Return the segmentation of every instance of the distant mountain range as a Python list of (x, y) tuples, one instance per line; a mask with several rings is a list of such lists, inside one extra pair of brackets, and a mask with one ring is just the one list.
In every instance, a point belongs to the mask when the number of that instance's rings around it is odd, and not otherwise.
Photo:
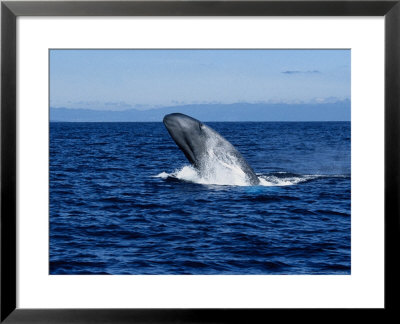
[(50, 121), (55, 122), (160, 122), (166, 114), (177, 112), (184, 113), (202, 121), (350, 121), (351, 115), (351, 106), (350, 99), (333, 103), (311, 104), (252, 104), (246, 103), (224, 104), (196, 104), (158, 108), (147, 110), (139, 110), (133, 109), (121, 111), (111, 111), (84, 109), (60, 108), (50, 108)]

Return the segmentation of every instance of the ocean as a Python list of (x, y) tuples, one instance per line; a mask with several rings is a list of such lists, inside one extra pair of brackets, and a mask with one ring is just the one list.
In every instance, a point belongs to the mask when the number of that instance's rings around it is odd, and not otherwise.
[(162, 123), (72, 123), (50, 122), (50, 151), (49, 172), (50, 202), (49, 273), (53, 275), (93, 274), (138, 275), (349, 275), (351, 270), (351, 122), (205, 122), (235, 146), (260, 178), (260, 185), (250, 186), (236, 173), (236, 168), (205, 177), (197, 173), (171, 138)]

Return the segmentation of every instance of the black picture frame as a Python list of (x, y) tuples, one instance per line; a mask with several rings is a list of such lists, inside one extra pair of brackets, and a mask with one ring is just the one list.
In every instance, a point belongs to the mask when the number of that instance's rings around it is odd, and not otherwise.
[[(293, 0), (227, 1), (166, 1), (2, 1), (1, 6), (1, 243), (1, 323), (137, 323), (160, 322), (164, 323), (235, 322), (263, 322), (278, 314), (280, 320), (285, 319), (288, 309), (22, 309), (16, 308), (16, 192), (17, 188), (16, 175), (16, 126), (16, 19), (20, 16), (384, 16), (385, 22), (385, 193), (385, 309), (334, 309), (292, 309), (290, 313), (305, 319), (325, 320), (327, 315), (334, 320), (336, 316), (350, 315), (360, 311), (371, 320), (385, 321), (384, 317), (394, 315), (398, 310), (399, 273), (396, 260), (400, 254), (399, 244), (400, 220), (399, 214), (400, 148), (399, 134), (400, 122), (400, 0), (363, 1), (351, 0), (347, 1), (321, 0), (297, 1)], [(324, 318), (314, 315), (323, 313)]]

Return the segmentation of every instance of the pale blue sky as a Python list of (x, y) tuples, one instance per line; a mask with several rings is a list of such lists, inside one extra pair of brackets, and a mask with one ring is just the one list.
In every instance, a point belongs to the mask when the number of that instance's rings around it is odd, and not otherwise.
[(328, 102), (346, 99), (350, 99), (350, 50), (50, 50), (50, 107), (85, 108), (100, 110), (124, 110), (132, 108), (146, 109), (155, 107), (197, 103), (276, 102), (292, 103), (301, 102)]

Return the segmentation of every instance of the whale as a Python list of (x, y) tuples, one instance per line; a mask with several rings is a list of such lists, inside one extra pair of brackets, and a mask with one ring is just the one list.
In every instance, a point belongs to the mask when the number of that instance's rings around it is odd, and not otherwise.
[(243, 175), (249, 185), (257, 185), (261, 182), (252, 168), (247, 162), (240, 152), (227, 140), (215, 130), (196, 119), (181, 113), (173, 113), (164, 115), (163, 122), (169, 134), (179, 148), (184, 154), (187, 159), (200, 174), (208, 174), (211, 172), (219, 172), (214, 166), (218, 165), (225, 170), (231, 170), (238, 174)]

